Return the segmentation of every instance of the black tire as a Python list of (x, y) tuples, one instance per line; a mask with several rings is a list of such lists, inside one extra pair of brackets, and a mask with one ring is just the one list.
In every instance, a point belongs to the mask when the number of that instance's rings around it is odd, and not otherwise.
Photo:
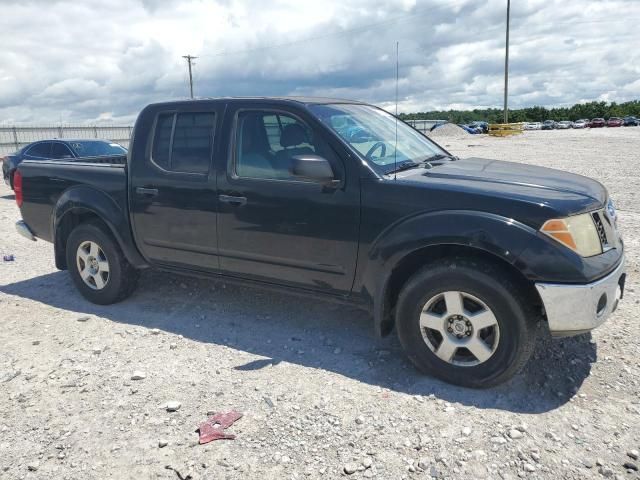
[[(537, 319), (529, 299), (519, 284), (512, 279), (508, 272), (488, 262), (471, 258), (456, 258), (451, 260), (439, 261), (427, 265), (408, 281), (399, 295), (396, 312), (396, 322), (399, 338), (409, 358), (421, 371), (453, 384), (474, 388), (487, 388), (504, 382), (516, 374), (526, 363), (534, 349), (537, 335)], [(423, 331), (420, 325), (422, 309), (430, 299), (449, 291), (457, 291), (472, 295), (483, 302), (495, 316), (499, 330), (499, 338), (495, 340), (493, 354), (485, 361), (473, 366), (459, 366), (438, 357), (423, 338)]]
[[(66, 252), (67, 268), (76, 287), (85, 298), (94, 304), (106, 305), (116, 303), (128, 297), (136, 289), (139, 272), (130, 265), (111, 233), (100, 222), (90, 222), (77, 225), (67, 239)], [(107, 260), (109, 268), (108, 276), (103, 288), (95, 289), (86, 284), (80, 273), (76, 256), (80, 245), (87, 242), (93, 242), (99, 246)]]

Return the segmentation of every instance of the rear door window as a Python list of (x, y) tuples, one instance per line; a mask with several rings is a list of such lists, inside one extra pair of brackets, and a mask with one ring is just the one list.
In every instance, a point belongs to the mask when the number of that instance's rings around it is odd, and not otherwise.
[(152, 160), (156, 165), (165, 170), (182, 173), (191, 173), (206, 174), (209, 170), (213, 148), (213, 141), (215, 121), (215, 112), (186, 112), (184, 113), (162, 113), (157, 118), (152, 151)]
[(51, 142), (43, 142), (32, 146), (27, 150), (26, 155), (33, 157), (40, 158), (50, 158), (51, 148)]

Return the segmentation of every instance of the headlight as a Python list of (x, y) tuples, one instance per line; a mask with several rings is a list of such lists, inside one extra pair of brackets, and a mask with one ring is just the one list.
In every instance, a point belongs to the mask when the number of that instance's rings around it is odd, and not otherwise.
[(563, 219), (552, 219), (545, 222), (540, 231), (584, 257), (594, 256), (602, 253), (602, 247), (596, 228), (590, 213), (568, 217)]

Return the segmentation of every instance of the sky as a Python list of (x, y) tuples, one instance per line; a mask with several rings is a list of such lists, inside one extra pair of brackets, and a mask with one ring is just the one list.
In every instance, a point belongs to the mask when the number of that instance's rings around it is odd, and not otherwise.
[[(189, 93), (186, 54), (197, 56), (193, 70), (194, 92), (197, 97), (295, 95), (327, 96), (368, 101), (394, 112), (397, 85), (399, 112), (497, 107), (503, 106), (506, 0), (4, 0), (0, 0), (0, 124), (132, 124), (139, 110), (148, 103), (188, 97)], [(640, 0), (513, 0), (511, 14), (509, 107), (564, 106), (596, 100), (621, 102), (640, 98)], [(396, 41), (398, 45), (398, 81), (396, 86)]]

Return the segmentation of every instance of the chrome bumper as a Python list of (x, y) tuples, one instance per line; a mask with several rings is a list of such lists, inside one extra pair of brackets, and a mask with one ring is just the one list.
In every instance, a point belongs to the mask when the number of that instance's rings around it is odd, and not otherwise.
[(30, 240), (35, 241), (36, 241), (36, 238), (31, 231), (27, 225), (22, 219), (15, 224), (17, 232), (22, 236)]
[(625, 259), (623, 255), (621, 263), (611, 274), (593, 283), (584, 285), (564, 284), (536, 283), (536, 287), (544, 305), (550, 331), (553, 336), (564, 336), (575, 335), (589, 331), (604, 323), (611, 313), (615, 311), (623, 294), (625, 276)]

